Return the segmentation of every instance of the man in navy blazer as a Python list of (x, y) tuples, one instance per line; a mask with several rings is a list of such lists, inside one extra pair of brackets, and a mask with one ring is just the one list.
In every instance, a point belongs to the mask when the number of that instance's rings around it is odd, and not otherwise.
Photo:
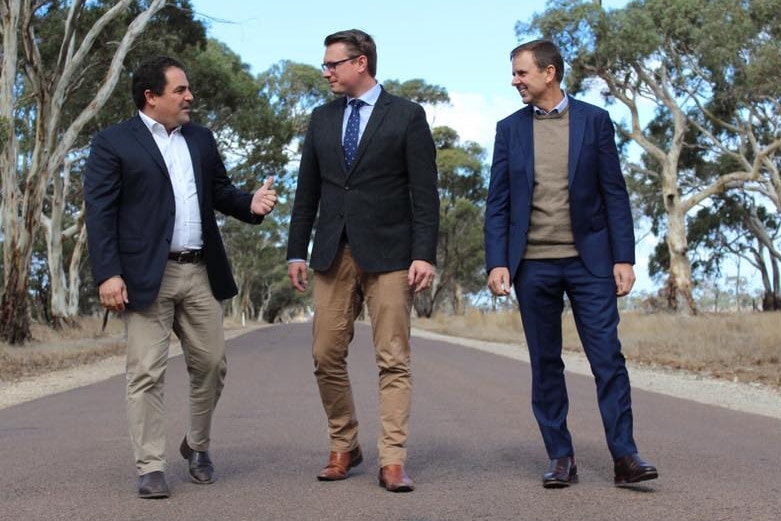
[(165, 478), (165, 418), (163, 404), (163, 387), (171, 331), (180, 338), (190, 378), (190, 400), (189, 429), (180, 446), (181, 455), (188, 460), (190, 480), (204, 485), (213, 482), (213, 466), (208, 452), (212, 415), (224, 383), (226, 370), (221, 301), (238, 293), (215, 218), (215, 209), (251, 224), (259, 224), (277, 201), (270, 179), (253, 195), (236, 189), (227, 176), (211, 131), (188, 122), (193, 97), (182, 64), (169, 57), (159, 57), (143, 62), (133, 74), (132, 93), (140, 114), (95, 135), (87, 164), (84, 183), (89, 255), (102, 306), (124, 315), (127, 337), (127, 412), (139, 480), (138, 493), (141, 498), (168, 498), (169, 490)]
[(508, 295), (513, 284), (519, 303), (532, 369), (532, 406), (551, 462), (542, 482), (545, 488), (567, 487), (578, 478), (571, 435), (567, 427), (568, 400), (564, 375), (561, 323), (565, 293), (569, 299), (582, 344), (595, 376), (598, 401), (609, 449), (614, 461), (615, 485), (624, 485), (657, 478), (657, 469), (640, 458), (634, 441), (629, 379), (617, 332), (618, 321), (617, 297), (629, 294), (634, 283), (634, 230), (628, 194), (621, 172), (612, 123), (607, 111), (567, 96), (559, 87), (563, 76), (563, 60), (555, 45), (542, 39), (522, 44), (511, 52), (513, 83), (527, 106), (497, 124), (484, 231), (489, 290), (496, 296)]
[(413, 292), (429, 288), (434, 277), (439, 221), (435, 147), (422, 106), (386, 93), (375, 79), (377, 61), (376, 46), (371, 36), (360, 30), (347, 30), (327, 36), (323, 74), (333, 93), (343, 95), (313, 111), (304, 144), (290, 226), (288, 247), (289, 275), (294, 288), (305, 291), (308, 278), (307, 256), (312, 231), (316, 228), (309, 266), (314, 270), (314, 303), (313, 350), (315, 373), (328, 422), (331, 449), (326, 467), (317, 475), (320, 481), (347, 479), (349, 469), (362, 462), (357, 420), (347, 368), (348, 347), (354, 333), (354, 322), (366, 301), (372, 325), (376, 359), (379, 371), (381, 431), (378, 442), (380, 464), (379, 483), (390, 492), (409, 492), (415, 487), (404, 469), (411, 397), (410, 352), (409, 334)]

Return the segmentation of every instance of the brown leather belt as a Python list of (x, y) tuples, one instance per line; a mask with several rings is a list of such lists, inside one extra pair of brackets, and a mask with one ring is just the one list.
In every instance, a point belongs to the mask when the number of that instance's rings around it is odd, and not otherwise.
[(178, 263), (196, 263), (200, 262), (203, 258), (203, 250), (183, 250), (185, 251), (174, 252), (170, 252), (167, 259), (175, 261)]

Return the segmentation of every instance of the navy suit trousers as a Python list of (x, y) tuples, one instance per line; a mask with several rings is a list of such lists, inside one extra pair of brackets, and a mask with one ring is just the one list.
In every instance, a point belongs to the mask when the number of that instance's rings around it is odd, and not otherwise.
[(569, 299), (579, 335), (596, 381), (598, 403), (610, 452), (614, 459), (637, 451), (633, 436), (633, 423), (629, 380), (617, 333), (619, 318), (614, 277), (596, 277), (588, 271), (579, 257), (560, 259), (523, 261), (514, 283), (529, 351), (532, 373), (532, 407), (550, 459), (573, 455), (574, 450), (570, 433), (567, 427), (568, 399), (562, 357), (562, 316), (565, 293)]

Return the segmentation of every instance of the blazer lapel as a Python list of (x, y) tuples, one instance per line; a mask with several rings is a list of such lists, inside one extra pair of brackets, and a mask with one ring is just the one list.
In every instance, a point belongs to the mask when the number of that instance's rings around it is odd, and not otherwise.
[(569, 118), (570, 122), (569, 143), (568, 174), (569, 186), (572, 186), (576, 171), (585, 133), (585, 116), (581, 110), (577, 101), (570, 97), (569, 100)]
[(134, 119), (130, 120), (130, 124), (133, 136), (138, 140), (142, 147), (151, 157), (160, 169), (161, 173), (165, 175), (167, 179), (169, 175), (165, 162), (155, 141), (151, 133), (139, 116), (136, 116)]
[(324, 115), (323, 120), (326, 127), (326, 135), (331, 142), (330, 146), (334, 150), (338, 150), (339, 163), (343, 172), (347, 173), (346, 165), (342, 151), (342, 126), (344, 115), (344, 111), (346, 108), (346, 98), (342, 97), (326, 106), (327, 113)]
[(521, 145), (523, 157), (525, 160), (525, 172), (530, 193), (533, 193), (534, 177), (534, 152), (533, 129), (533, 119), (531, 107), (528, 107), (519, 113), (519, 122), (517, 127), (519, 135), (518, 140)]
[(202, 208), (203, 200), (203, 175), (201, 158), (199, 148), (188, 126), (184, 125), (181, 129), (182, 134), (187, 144), (191, 158), (199, 204)]
[(391, 104), (392, 100), (383, 89), (373, 109), (370, 117), (359, 143), (351, 170), (347, 172), (347, 176), (349, 177), (359, 162), (362, 156), (368, 147), (368, 144), (377, 130), (380, 126), (382, 121), (386, 115)]

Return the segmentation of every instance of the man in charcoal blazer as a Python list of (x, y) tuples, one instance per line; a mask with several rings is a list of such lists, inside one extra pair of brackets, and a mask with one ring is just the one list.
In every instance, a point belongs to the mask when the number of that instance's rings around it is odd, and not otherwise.
[(434, 143), (421, 106), (386, 93), (376, 81), (376, 48), (372, 37), (360, 30), (338, 32), (327, 37), (323, 74), (334, 93), (345, 95), (314, 110), (304, 145), (290, 227), (288, 248), (289, 276), (294, 287), (303, 292), (306, 288), (308, 247), (313, 227), (316, 231), (309, 264), (314, 271), (315, 312), (313, 334), (315, 373), (327, 418), (330, 437), (330, 460), (317, 477), (324, 482), (345, 479), (350, 468), (362, 462), (354, 403), (347, 370), (347, 353), (356, 320), (365, 299), (372, 325), (376, 359), (379, 370), (381, 433), (378, 440), (380, 485), (393, 492), (413, 491), (414, 485), (404, 469), (411, 391), (409, 331), (413, 293), (429, 287), (434, 277), (439, 214)]

